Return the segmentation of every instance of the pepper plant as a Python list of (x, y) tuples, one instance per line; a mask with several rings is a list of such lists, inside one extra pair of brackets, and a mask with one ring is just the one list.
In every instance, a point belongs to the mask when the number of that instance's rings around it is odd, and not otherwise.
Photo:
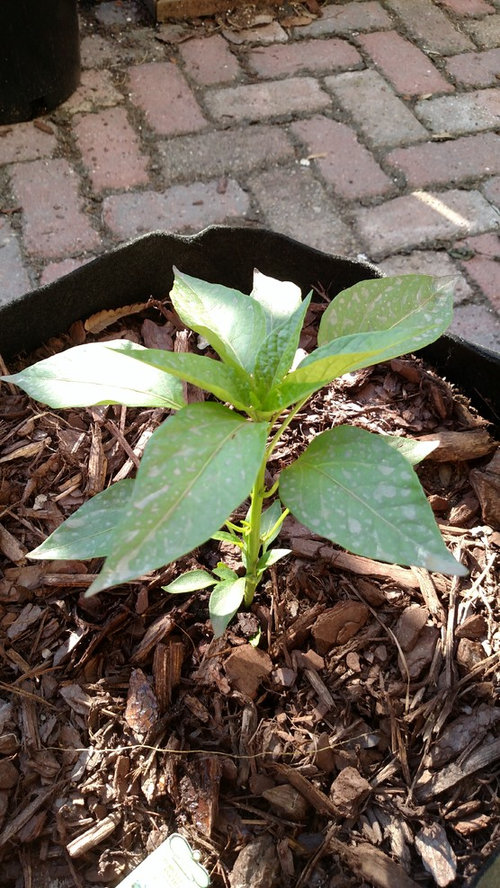
[[(271, 487), (266, 488), (266, 466), (283, 433), (314, 392), (346, 373), (419, 349), (437, 338), (448, 326), (452, 317), (453, 279), (414, 275), (363, 281), (338, 294), (320, 317), (317, 348), (304, 357), (297, 348), (311, 293), (303, 301), (299, 287), (255, 272), (253, 289), (249, 295), (175, 271), (171, 300), (182, 322), (210, 345), (220, 360), (200, 354), (151, 349), (123, 340), (76, 346), (3, 379), (20, 386), (35, 399), (57, 408), (106, 404), (165, 407), (173, 411), (151, 436), (134, 480), (122, 479), (87, 501), (28, 556), (35, 559), (106, 558), (87, 595), (127, 582), (174, 561), (210, 539), (231, 541), (241, 552), (242, 568), (239, 574), (221, 562), (213, 571), (195, 570), (180, 575), (165, 589), (172, 593), (184, 593), (212, 587), (209, 610), (215, 634), (220, 636), (242, 603), (249, 606), (264, 572), (290, 550), (270, 547), (289, 512), (316, 533), (360, 555), (386, 562), (420, 566), (452, 575), (465, 575), (466, 569), (448, 552), (412, 464), (429, 452), (429, 446), (343, 424), (317, 435)], [(200, 403), (184, 403), (183, 380), (206, 390), (213, 398)], [(233, 520), (233, 513), (249, 496), (249, 506), (244, 520)]]

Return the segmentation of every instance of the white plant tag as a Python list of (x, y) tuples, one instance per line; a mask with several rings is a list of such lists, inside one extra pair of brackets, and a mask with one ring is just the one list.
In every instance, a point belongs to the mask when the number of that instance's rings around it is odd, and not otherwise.
[(208, 872), (199, 862), (199, 855), (180, 834), (173, 833), (117, 886), (120, 888), (174, 888), (207, 888), (210, 884), (210, 878)]

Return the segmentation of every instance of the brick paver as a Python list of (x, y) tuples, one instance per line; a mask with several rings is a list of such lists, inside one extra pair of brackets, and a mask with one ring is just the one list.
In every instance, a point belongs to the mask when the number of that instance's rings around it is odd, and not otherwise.
[(133, 67), (130, 71), (131, 100), (144, 112), (147, 123), (157, 132), (163, 135), (174, 135), (198, 131), (206, 127), (206, 122), (193, 94), (188, 85), (174, 64), (170, 62), (150, 63)]
[(415, 112), (433, 133), (447, 132), (454, 134), (459, 134), (497, 128), (500, 121), (500, 90), (486, 89), (453, 96), (448, 96), (425, 99), (418, 102), (415, 107)]
[(311, 119), (300, 121), (292, 125), (292, 131), (305, 145), (308, 152), (316, 162), (325, 180), (333, 186), (337, 194), (351, 200), (366, 198), (387, 193), (393, 189), (393, 182), (381, 169), (367, 149), (357, 140), (355, 132), (346, 125), (325, 117), (316, 117)]
[(454, 79), (457, 83), (474, 87), (486, 87), (495, 84), (500, 76), (500, 48), (494, 48), (483, 52), (460, 54), (446, 60), (446, 70)]
[(485, 183), (482, 188), (482, 192), (489, 201), (500, 210), (500, 176), (496, 176)]
[(410, 36), (425, 50), (447, 55), (466, 50), (474, 50), (475, 46), (470, 38), (458, 30), (441, 9), (431, 0), (386, 0), (386, 4), (400, 19)]
[(198, 230), (212, 224), (218, 224), (242, 217), (247, 213), (249, 205), (248, 197), (234, 180), (229, 180), (222, 189), (218, 181), (207, 183), (196, 183), (192, 185), (175, 185), (163, 193), (148, 191), (108, 196), (103, 203), (103, 220), (115, 235), (123, 239), (128, 239), (149, 231), (158, 230), (173, 232), (180, 232), (187, 229)]
[(494, 7), (486, 0), (440, 0), (441, 6), (460, 16), (472, 16), (495, 13)]
[(500, 12), (499, 14), (488, 17), (480, 21), (472, 21), (463, 25), (479, 47), (486, 49), (496, 47), (500, 42)]
[(97, 107), (111, 107), (123, 101), (123, 95), (116, 89), (110, 72), (105, 70), (89, 70), (82, 72), (80, 86), (63, 105), (64, 110), (72, 114), (91, 112)]
[(421, 187), (434, 184), (459, 183), (469, 179), (478, 179), (500, 173), (500, 137), (492, 133), (482, 133), (478, 135), (462, 137), (452, 141), (438, 142), (429, 142), (406, 148), (398, 148), (386, 155), (386, 161), (404, 174), (408, 185)]
[(262, 214), (258, 217), (262, 223), (266, 221), (271, 228), (325, 252), (350, 255), (353, 245), (353, 237), (347, 225), (341, 221), (339, 212), (325, 190), (312, 175), (309, 169), (296, 166), (273, 170), (251, 176), (248, 181), (252, 192), (259, 204)]
[(346, 73), (325, 78), (325, 85), (341, 106), (352, 118), (368, 141), (375, 146), (385, 146), (398, 145), (408, 141), (415, 141), (427, 137), (427, 131), (400, 99), (394, 93), (389, 85), (380, 74), (372, 70), (366, 70)]
[(213, 132), (190, 136), (182, 136), (158, 143), (158, 152), (161, 158), (161, 167), (166, 183), (170, 184), (177, 181), (212, 178), (248, 172), (265, 165), (272, 165), (294, 158), (294, 150), (285, 130), (275, 125), (265, 125), (258, 124), (248, 127)]
[(248, 63), (253, 71), (261, 76), (270, 78), (296, 74), (302, 72), (325, 72), (330, 73), (335, 69), (342, 70), (354, 68), (362, 65), (362, 60), (358, 51), (346, 41), (336, 38), (332, 38), (319, 41), (307, 40), (292, 44), (270, 46), (249, 52), (247, 56)]
[(179, 51), (187, 73), (198, 83), (206, 86), (231, 81), (237, 77), (240, 71), (239, 63), (235, 56), (230, 50), (226, 41), (221, 35), (216, 34), (210, 37), (194, 39), (180, 45)]
[(383, 269), (459, 275), (454, 328), (467, 338), (500, 349), (497, 235), (500, 217), (500, 33), (500, 0), (327, 0), (318, 7), (258, 9), (242, 30), (233, 15), (154, 26), (144, 5), (134, 0), (79, 4), (82, 72), (80, 87), (65, 103), (36, 121), (0, 127), (0, 302), (13, 299), (40, 282), (45, 283), (133, 237), (155, 229), (190, 233), (212, 224), (256, 225), (281, 231), (322, 250), (352, 256), (364, 254), (381, 262)]
[(487, 296), (495, 310), (500, 312), (500, 238), (498, 234), (491, 233), (468, 238), (464, 242), (464, 246), (470, 249), (473, 253), (470, 259), (463, 260), (461, 264), (467, 274), (481, 289), (483, 293)]
[(54, 159), (49, 161), (37, 160), (10, 166), (10, 172), (14, 194), (22, 207), (24, 228), (24, 243), (27, 250), (33, 255), (48, 259), (63, 257), (65, 253), (77, 254), (86, 250), (92, 250), (99, 247), (100, 239), (97, 233), (92, 227), (83, 207), (78, 191), (79, 182), (73, 169), (65, 159)]
[(480, 233), (500, 226), (500, 217), (478, 191), (449, 190), (443, 193), (437, 193), (418, 191), (406, 196), (398, 197), (379, 206), (355, 211), (355, 217), (360, 235), (369, 246), (370, 254), (373, 258), (381, 257), (391, 252), (427, 245), (434, 240), (440, 241), (465, 235)]
[(460, 305), (455, 309), (454, 316), (449, 332), (498, 353), (498, 344), (500, 340), (500, 322), (491, 309), (485, 304), (470, 303), (468, 304)]
[(395, 31), (391, 30), (360, 35), (357, 40), (384, 75), (392, 84), (397, 92), (403, 95), (416, 96), (429, 93), (453, 92), (454, 88), (439, 72), (427, 56), (419, 49)]
[(391, 26), (391, 18), (379, 2), (367, 2), (361, 3), (356, 0), (341, 6), (331, 5), (324, 7), (322, 16), (306, 27), (294, 29), (294, 35), (299, 38), (306, 37), (321, 37), (332, 34), (350, 35), (354, 31), (368, 31)]
[(7, 220), (0, 217), (0, 305), (10, 303), (33, 288), (26, 268), (24, 264), (18, 239)]
[(115, 107), (93, 114), (82, 115), (75, 121), (75, 133), (84, 163), (88, 171), (94, 189), (98, 192), (110, 188), (122, 188), (127, 189), (139, 185), (147, 184), (149, 180), (147, 169), (148, 158), (142, 153), (137, 135), (128, 120), (126, 110), (122, 107)]
[(205, 102), (214, 119), (225, 124), (246, 120), (257, 121), (298, 113), (303, 113), (320, 110), (330, 105), (331, 99), (321, 88), (317, 81), (310, 77), (296, 77), (281, 81), (272, 81), (214, 90), (205, 96)]
[(15, 126), (8, 125), (0, 127), (0, 164), (31, 160), (52, 156), (57, 146), (57, 132), (54, 126), (42, 123), (43, 129), (38, 128), (33, 122), (20, 123)]
[(75, 259), (77, 258), (67, 258), (59, 262), (51, 262), (44, 268), (40, 278), (40, 285), (46, 285), (70, 273), (90, 261), (95, 257), (90, 256), (85, 258)]

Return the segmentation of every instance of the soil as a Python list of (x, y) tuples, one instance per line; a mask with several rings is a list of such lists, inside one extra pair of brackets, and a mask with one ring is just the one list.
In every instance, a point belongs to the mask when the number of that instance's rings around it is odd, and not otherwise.
[[(87, 498), (120, 478), (132, 477), (147, 438), (167, 414), (163, 411), (110, 407), (56, 411), (39, 406), (14, 387), (3, 385), (0, 413), (0, 853), (2, 888), (112, 888), (172, 831), (180, 831), (199, 852), (216, 888), (395, 886), (409, 888), (468, 884), (499, 841), (498, 778), (500, 707), (496, 706), (500, 640), (496, 561), (499, 545), (498, 450), (487, 425), (456, 390), (417, 359), (408, 357), (345, 376), (313, 398), (291, 426), (269, 469), (273, 477), (320, 431), (343, 422), (410, 437), (439, 436), (440, 446), (417, 469), (448, 546), (468, 567), (471, 575), (460, 579), (374, 562), (342, 551), (288, 518), (280, 537), (293, 553), (270, 570), (249, 612), (241, 612), (220, 640), (213, 641), (207, 610), (208, 593), (169, 598), (161, 587), (187, 568), (208, 567), (235, 557), (227, 543), (209, 543), (163, 570), (90, 599), (83, 597), (101, 562), (30, 562), (26, 555)], [(125, 336), (148, 346), (197, 350), (197, 343), (167, 306), (156, 303), (138, 311), (100, 313), (27, 359), (27, 363), (72, 344)], [(311, 310), (301, 345), (307, 350), (314, 344), (318, 303)], [(203, 397), (189, 388), (189, 399)]]

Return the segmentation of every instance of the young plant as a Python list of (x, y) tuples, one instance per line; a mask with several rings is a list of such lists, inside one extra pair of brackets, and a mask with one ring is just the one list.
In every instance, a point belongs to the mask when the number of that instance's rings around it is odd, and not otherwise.
[[(432, 447), (342, 424), (316, 436), (297, 460), (285, 469), (270, 490), (266, 488), (266, 466), (283, 433), (313, 393), (341, 375), (420, 348), (436, 339), (452, 321), (453, 280), (417, 275), (363, 281), (338, 294), (321, 316), (317, 348), (304, 357), (298, 350), (300, 333), (312, 294), (302, 300), (299, 287), (255, 273), (251, 295), (199, 280), (177, 270), (170, 299), (183, 323), (205, 339), (220, 358), (146, 348), (125, 340), (77, 346), (5, 378), (52, 408), (120, 403), (130, 406), (163, 406), (174, 411), (150, 437), (135, 479), (119, 481), (85, 503), (28, 556), (35, 559), (105, 558), (102, 570), (87, 592), (89, 596), (173, 562), (210, 538), (229, 541), (241, 550), (242, 576), (221, 562), (212, 572), (196, 570), (185, 573), (164, 588), (170, 593), (184, 593), (212, 587), (209, 610), (215, 635), (221, 635), (241, 604), (250, 605), (264, 572), (290, 550), (271, 547), (288, 512), (313, 531), (355, 553), (381, 561), (419, 566), (457, 576), (468, 572), (447, 550), (413, 467)], [(183, 380), (198, 386), (217, 399), (187, 405), (183, 398)], [(233, 521), (230, 516), (250, 496), (245, 520)]]

